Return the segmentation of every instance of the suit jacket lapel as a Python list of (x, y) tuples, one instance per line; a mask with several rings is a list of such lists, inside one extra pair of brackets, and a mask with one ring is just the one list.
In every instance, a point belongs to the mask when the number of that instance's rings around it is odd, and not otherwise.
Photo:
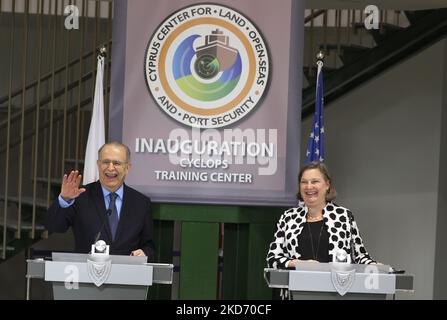
[(101, 186), (101, 185), (98, 180), (94, 186), (93, 191), (93, 195), (94, 201), (96, 208), (96, 212), (101, 222), (101, 227), (105, 220), (104, 228), (100, 231), (102, 236), (106, 235), (107, 238), (105, 240), (107, 244), (110, 244), (112, 238), (111, 233), (110, 224), (109, 226), (108, 216), (106, 215), (106, 211), (104, 199), (104, 195)]

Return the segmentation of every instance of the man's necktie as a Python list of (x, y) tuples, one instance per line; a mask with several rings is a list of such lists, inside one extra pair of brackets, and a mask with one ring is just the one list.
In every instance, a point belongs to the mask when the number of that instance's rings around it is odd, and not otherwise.
[(116, 193), (110, 193), (109, 196), (110, 199), (109, 208), (111, 212), (110, 216), (108, 217), (111, 230), (112, 234), (112, 240), (115, 240), (115, 236), (118, 224), (119, 219), (118, 216), (117, 208), (115, 202), (117, 195)]

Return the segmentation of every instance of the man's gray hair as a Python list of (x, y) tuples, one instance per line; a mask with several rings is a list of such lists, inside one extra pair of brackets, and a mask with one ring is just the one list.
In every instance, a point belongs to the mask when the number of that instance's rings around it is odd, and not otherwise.
[(105, 143), (103, 146), (102, 145), (98, 151), (98, 160), (100, 157), (100, 155), (102, 151), (105, 146), (115, 146), (124, 148), (126, 152), (126, 162), (130, 162), (131, 158), (131, 154), (130, 150), (128, 146), (120, 142), (116, 141), (112, 141), (112, 142)]

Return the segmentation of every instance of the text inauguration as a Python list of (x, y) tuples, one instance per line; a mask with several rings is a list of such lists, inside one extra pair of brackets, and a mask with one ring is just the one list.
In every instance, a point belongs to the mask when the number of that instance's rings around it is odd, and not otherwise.
[(135, 147), (135, 153), (147, 153), (176, 154), (180, 152), (185, 155), (232, 156), (268, 157), (270, 158), (275, 156), (274, 143), (267, 143), (232, 141), (224, 141), (220, 142), (212, 140), (201, 141), (195, 140), (161, 139), (145, 138), (136, 138)]

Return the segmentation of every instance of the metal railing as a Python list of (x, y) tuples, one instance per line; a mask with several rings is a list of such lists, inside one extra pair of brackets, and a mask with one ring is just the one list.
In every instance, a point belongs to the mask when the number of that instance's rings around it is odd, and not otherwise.
[[(113, 0), (0, 0), (0, 38), (4, 40), (0, 52), (1, 60), (9, 62), (6, 72), (0, 72), (0, 178), (0, 187), (1, 257), (5, 259), (10, 242), (23, 237), (36, 239), (43, 235), (37, 232), (43, 230), (38, 220), (53, 199), (54, 181), (59, 181), (69, 165), (78, 168), (83, 156), (90, 122), (96, 63), (96, 53), (98, 47), (105, 45), (109, 54), (105, 72), (105, 89), (109, 88), (110, 76), (111, 32), (112, 26)], [(66, 29), (65, 22), (68, 15), (64, 15), (64, 9), (68, 6), (76, 6), (80, 15), (71, 18), (79, 19), (79, 29)], [(68, 159), (74, 159), (74, 163), (67, 163)], [(104, 100), (108, 108), (108, 97)]]
[[(329, 9), (325, 10), (305, 9), (304, 64), (305, 75), (308, 80), (304, 85), (304, 87), (312, 85), (316, 74), (315, 57), (316, 53), (322, 50), (325, 54), (326, 58), (325, 63), (325, 69), (330, 70), (341, 68), (344, 64), (340, 57), (343, 53), (343, 48), (349, 47), (364, 48), (366, 49), (375, 47), (377, 45), (370, 31), (364, 27), (366, 15), (363, 10), (353, 9)], [(380, 23), (378, 32), (385, 32), (386, 25), (390, 25), (403, 28), (407, 27), (409, 23), (404, 13), (398, 10), (379, 10)]]

